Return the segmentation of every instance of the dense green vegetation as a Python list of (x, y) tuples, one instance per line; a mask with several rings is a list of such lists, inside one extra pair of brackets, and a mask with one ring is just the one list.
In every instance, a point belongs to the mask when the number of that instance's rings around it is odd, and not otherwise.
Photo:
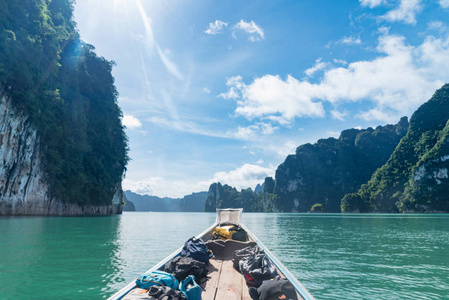
[(62, 201), (83, 204), (109, 204), (122, 179), (128, 159), (127, 152), (127, 139), (120, 121), (121, 111), (117, 104), (118, 95), (111, 72), (114, 63), (96, 55), (93, 46), (83, 43), (75, 29), (72, 0), (24, 0), (18, 1), (0, 0), (0, 91), (10, 97), (17, 108), (22, 111), (37, 128), (47, 176), (53, 197)]
[(220, 183), (215, 183), (210, 186), (206, 202), (204, 207), (204, 211), (209, 212), (215, 212), (216, 208), (242, 208), (248, 212), (259, 212), (264, 211), (263, 204), (264, 196), (265, 196), (263, 192), (255, 193), (250, 189), (246, 189), (239, 191), (235, 188), (228, 185), (223, 185)]
[(243, 207), (246, 211), (325, 212), (449, 212), (449, 84), (446, 84), (414, 113), (409, 124), (404, 116), (397, 125), (380, 126), (375, 129), (370, 128), (363, 130), (351, 129), (343, 131), (338, 139), (331, 138), (319, 140), (316, 144), (306, 144), (298, 147), (295, 154), (287, 157), (284, 163), (279, 166), (276, 172), (275, 180), (269, 177), (265, 179), (263, 193), (253, 193), (250, 189), (239, 192), (234, 188), (218, 183), (211, 185), (205, 207), (205, 211), (214, 211), (216, 207)]
[(363, 185), (357, 193), (346, 195), (342, 202), (342, 211), (381, 212), (399, 212), (414, 211), (418, 212), (431, 211), (449, 211), (449, 183), (448, 178), (449, 160), (449, 85), (447, 84), (433, 94), (432, 98), (421, 106), (411, 117), (409, 130), (387, 162), (375, 172), (367, 184)]
[(215, 212), (215, 208), (242, 208), (247, 212), (272, 212), (273, 210), (272, 203), (277, 203), (278, 199), (277, 195), (273, 194), (274, 188), (274, 181), (271, 177), (267, 177), (263, 185), (262, 186), (258, 185), (253, 192), (250, 188), (239, 191), (233, 187), (219, 183), (215, 183), (210, 186), (206, 202), (204, 206), (204, 211), (211, 212)]
[(355, 129), (344, 130), (338, 139), (333, 138), (321, 139), (314, 144), (307, 144), (299, 146), (294, 155), (289, 155), (284, 162), (277, 169), (275, 177), (275, 187), (273, 193), (278, 196), (279, 201), (273, 203), (275, 210), (284, 211), (294, 211), (305, 212), (310, 211), (313, 205), (320, 204), (325, 212), (340, 212), (341, 199), (348, 193), (357, 191), (363, 183), (367, 182), (375, 170), (383, 165), (388, 159), (401, 139), (406, 133), (408, 126), (407, 118), (403, 118), (395, 125), (379, 126), (375, 129), (371, 128), (359, 130)]
[(220, 208), (229, 207), (242, 207), (247, 211), (277, 211), (290, 212), (294, 211), (305, 212), (311, 211), (340, 212), (341, 199), (348, 193), (357, 191), (363, 183), (369, 180), (374, 171), (385, 163), (401, 139), (405, 134), (409, 125), (407, 120), (404, 116), (397, 125), (379, 126), (375, 129), (370, 128), (361, 130), (355, 129), (350, 129), (343, 131), (338, 139), (332, 138), (318, 140), (315, 144), (306, 144), (298, 147), (295, 154), (287, 157), (284, 163), (278, 166), (275, 179), (269, 177), (265, 179), (263, 193), (254, 193), (250, 190), (243, 190), (239, 192), (234, 188), (219, 183), (211, 185), (205, 207), (205, 211), (214, 211), (216, 207)]

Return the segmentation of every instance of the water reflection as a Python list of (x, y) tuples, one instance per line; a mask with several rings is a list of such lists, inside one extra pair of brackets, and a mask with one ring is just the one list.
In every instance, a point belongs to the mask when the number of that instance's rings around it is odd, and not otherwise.
[(78, 297), (85, 298), (100, 298), (104, 293), (104, 287), (109, 280), (108, 275), (117, 272), (115, 253), (120, 252), (117, 246), (117, 234), (120, 222), (120, 216), (106, 217), (46, 217), (0, 218), (0, 255), (1, 259), (0, 268), (0, 298), (55, 299)]
[[(244, 223), (285, 265), (306, 287), (316, 299), (445, 299), (449, 293), (449, 215), (406, 215), (276, 214), (249, 213), (243, 215)], [(185, 240), (209, 227), (215, 220), (215, 213), (125, 213), (121, 216), (82, 218), (74, 217), (56, 218), (30, 217), (0, 218), (0, 299), (48, 299), (75, 298), (89, 299), (106, 298), (181, 246)]]

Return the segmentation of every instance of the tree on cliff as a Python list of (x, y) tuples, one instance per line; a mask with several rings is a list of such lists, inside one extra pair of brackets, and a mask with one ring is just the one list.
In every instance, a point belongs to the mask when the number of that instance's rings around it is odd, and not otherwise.
[(358, 193), (347, 195), (342, 202), (342, 211), (381, 212), (415, 211), (419, 212), (428, 211), (449, 211), (449, 181), (448, 177), (449, 161), (449, 84), (445, 84), (441, 89), (437, 90), (430, 100), (423, 104), (411, 117), (410, 126), (406, 135), (401, 141), (387, 162), (373, 174), (368, 183), (362, 186)]
[(72, 0), (28, 0), (18, 1), (0, 0), (0, 91), (10, 97), (17, 109), (23, 112), (36, 127), (42, 147), (45, 170), (53, 197), (66, 202), (97, 205), (109, 204), (122, 179), (128, 159), (127, 138), (120, 120), (122, 113), (117, 104), (118, 95), (111, 72), (114, 63), (96, 55), (93, 46), (83, 43), (75, 29)]

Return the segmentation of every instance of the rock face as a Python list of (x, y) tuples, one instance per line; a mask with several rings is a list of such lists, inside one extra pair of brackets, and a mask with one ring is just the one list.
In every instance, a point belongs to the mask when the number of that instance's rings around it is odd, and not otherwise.
[[(408, 126), (407, 118), (403, 117), (397, 125), (379, 126), (375, 129), (370, 128), (362, 130), (350, 129), (343, 131), (338, 139), (332, 138), (318, 140), (315, 144), (306, 144), (298, 147), (295, 154), (287, 157), (284, 163), (279, 166), (276, 172), (274, 194), (275, 194), (272, 211), (295, 212), (308, 212), (314, 204), (322, 204), (325, 212), (340, 212), (341, 200), (345, 194), (357, 191), (363, 183), (367, 182), (375, 170), (384, 164), (388, 159), (401, 139), (406, 133)], [(265, 185), (270, 186), (266, 181)]]
[(182, 212), (203, 212), (204, 210), (205, 203), (208, 193), (206, 192), (199, 192), (197, 193), (193, 193), (189, 195), (187, 195), (180, 199), (179, 206), (179, 210)]
[(225, 184), (223, 186), (220, 182), (211, 184), (207, 196), (206, 202), (204, 208), (206, 212), (215, 212), (216, 208), (243, 208), (244, 211), (249, 212), (254, 212), (271, 211), (271, 206), (265, 206), (265, 201), (272, 198), (263, 192), (254, 193), (251, 188), (243, 189), (239, 192), (235, 188)]
[(430, 100), (423, 104), (411, 117), (410, 126), (406, 135), (401, 141), (387, 162), (373, 174), (369, 182), (356, 193), (348, 195), (343, 199), (342, 207), (344, 211), (381, 212), (449, 212), (449, 180), (448, 176), (449, 162), (449, 84), (445, 84), (441, 89), (437, 90)]
[(53, 198), (50, 194), (42, 163), (41, 150), (42, 146), (39, 141), (37, 131), (27, 116), (17, 111), (12, 105), (11, 100), (1, 94), (0, 102), (0, 215), (72, 215), (95, 214), (111, 214), (120, 213), (123, 194), (119, 186), (110, 205), (100, 206), (87, 205), (83, 206), (71, 203), (65, 203)]

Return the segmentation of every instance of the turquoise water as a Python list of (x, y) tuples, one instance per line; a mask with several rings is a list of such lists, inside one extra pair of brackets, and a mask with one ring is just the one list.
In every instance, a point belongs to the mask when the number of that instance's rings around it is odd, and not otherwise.
[[(248, 228), (273, 252), (310, 292), (317, 299), (449, 299), (449, 215), (402, 215), (276, 214), (245, 214), (243, 219)], [(186, 239), (201, 232), (214, 222), (216, 214), (202, 213), (125, 213), (121, 216), (103, 217), (30, 217), (0, 218), (0, 299), (91, 299), (106, 298), (181, 246)]]

